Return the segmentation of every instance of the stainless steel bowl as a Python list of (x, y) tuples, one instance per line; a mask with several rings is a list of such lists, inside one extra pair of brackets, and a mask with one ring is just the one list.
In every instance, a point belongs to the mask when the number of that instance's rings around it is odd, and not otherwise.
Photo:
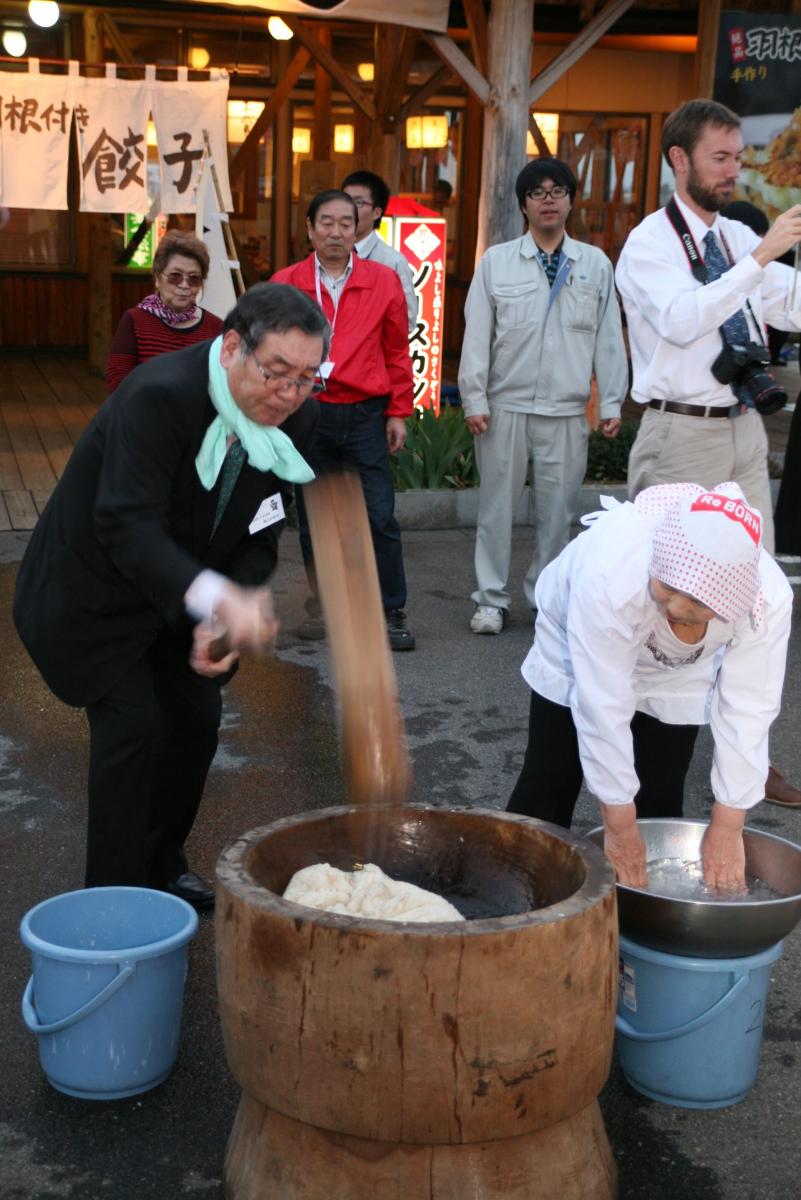
[[(640, 944), (663, 952), (698, 958), (722, 958), (748, 956), (774, 945), (792, 931), (801, 918), (801, 847), (769, 833), (746, 828), (744, 832), (746, 873), (763, 881), (783, 898), (747, 903), (677, 899), (617, 884), (620, 930), (623, 935)], [(645, 843), (647, 860), (677, 859), (700, 862), (702, 837), (707, 827), (707, 822), (675, 819), (648, 819), (637, 822)], [(603, 827), (598, 827), (585, 836), (603, 846)]]

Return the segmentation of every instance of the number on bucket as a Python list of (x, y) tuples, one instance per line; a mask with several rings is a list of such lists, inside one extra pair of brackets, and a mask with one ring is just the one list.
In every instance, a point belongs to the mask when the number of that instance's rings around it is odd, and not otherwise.
[(619, 960), (619, 998), (623, 1006), (633, 1012), (637, 1012), (636, 977), (636, 973), (634, 965), (628, 962), (621, 956)]

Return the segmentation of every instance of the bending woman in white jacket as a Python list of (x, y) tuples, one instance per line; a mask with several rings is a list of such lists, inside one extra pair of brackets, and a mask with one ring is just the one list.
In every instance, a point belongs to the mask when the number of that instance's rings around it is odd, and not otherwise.
[(654, 486), (603, 513), (547, 567), (538, 580), (536, 638), (521, 670), (532, 691), (529, 736), (524, 765), (508, 806), (511, 810), (569, 827), (583, 777), (602, 805), (605, 851), (624, 885), (646, 886), (645, 846), (635, 824), (637, 817), (681, 817), (684, 784), (699, 726), (710, 723), (714, 744), (711, 784), (715, 802), (701, 850), (706, 883), (728, 888), (744, 883), (743, 827), (747, 810), (763, 799), (768, 766), (768, 730), (780, 707), (793, 595), (784, 574), (761, 546), (761, 514), (748, 507), (739, 485), (725, 482), (710, 492), (693, 483)]

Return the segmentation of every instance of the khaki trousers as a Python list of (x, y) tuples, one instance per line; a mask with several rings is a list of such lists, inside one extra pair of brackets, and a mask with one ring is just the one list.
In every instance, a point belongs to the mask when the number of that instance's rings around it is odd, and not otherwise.
[(476, 438), (476, 456), (481, 479), (475, 557), (477, 588), (471, 595), (476, 604), (508, 609), (511, 603), (507, 585), (510, 566), (513, 516), (524, 490), (528, 464), (531, 460), (535, 535), (535, 553), (522, 586), (528, 607), (534, 608), (534, 589), (539, 572), (567, 545), (587, 462), (588, 425), (585, 415), (554, 417), (497, 410), (492, 413), (488, 431)]
[(693, 481), (709, 489), (724, 481), (735, 481), (740, 485), (749, 503), (761, 512), (763, 524), (763, 544), (770, 553), (774, 553), (774, 532), (771, 491), (768, 470), (768, 441), (761, 417), (752, 408), (736, 418), (712, 418), (666, 413), (646, 407), (630, 456), (628, 470), (628, 490), (632, 499), (643, 489), (658, 484)]

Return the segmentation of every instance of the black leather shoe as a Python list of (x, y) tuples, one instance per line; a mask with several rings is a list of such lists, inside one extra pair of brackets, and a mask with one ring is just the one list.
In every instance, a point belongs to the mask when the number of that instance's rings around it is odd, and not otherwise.
[(415, 650), (415, 638), (408, 629), (406, 613), (401, 609), (386, 611), (387, 632), (390, 648), (395, 651)]
[(209, 909), (214, 907), (215, 896), (213, 888), (205, 881), (193, 872), (188, 872), (181, 875), (174, 881), (166, 885), (163, 890), (187, 902), (195, 908), (201, 910)]

